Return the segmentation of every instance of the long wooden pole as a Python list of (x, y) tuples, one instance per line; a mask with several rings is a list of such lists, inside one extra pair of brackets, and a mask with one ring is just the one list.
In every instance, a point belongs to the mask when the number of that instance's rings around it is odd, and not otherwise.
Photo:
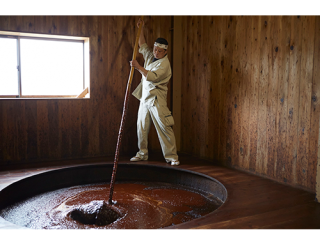
[[(134, 67), (131, 67), (128, 81), (126, 91), (124, 102), (122, 117), (119, 131), (114, 161), (114, 165), (111, 179), (109, 195), (108, 204), (112, 204), (112, 199), (114, 187), (114, 185), (116, 177), (117, 168), (119, 157), (119, 152), (121, 143), (122, 135), (126, 117), (128, 104), (129, 100), (129, 94), (131, 89), (131, 85), (133, 77), (134, 71)], [(142, 27), (142, 23), (140, 23), (140, 24), (136, 38), (135, 43), (133, 55), (132, 61), (136, 59), (136, 57), (138, 49), (138, 44), (141, 32)], [(143, 16), (141, 16), (141, 20), (143, 20)]]

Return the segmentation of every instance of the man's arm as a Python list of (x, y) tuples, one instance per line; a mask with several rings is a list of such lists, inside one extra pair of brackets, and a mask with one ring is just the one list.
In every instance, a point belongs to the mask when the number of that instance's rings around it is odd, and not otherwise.
[[(138, 29), (142, 24), (141, 29), (141, 30), (139, 38), (139, 42), (138, 43), (140, 48), (144, 43), (145, 45), (146, 41), (144, 35), (144, 21), (139, 18), (138, 22), (137, 23)], [(136, 61), (138, 60), (133, 60), (131, 61), (130, 62), (130, 66), (134, 67), (136, 69), (145, 77), (147, 76), (148, 70), (147, 70)]]
[(148, 70), (147, 70), (142, 66), (139, 64), (137, 60), (134, 60), (130, 61), (130, 66), (134, 67), (136, 69), (145, 77), (147, 76)]
[(162, 64), (151, 71), (146, 70), (144, 67), (139, 64), (137, 60), (132, 60), (131, 62), (130, 60), (130, 65), (136, 69), (145, 77), (147, 77), (148, 81), (155, 83), (157, 83), (159, 82), (170, 75), (171, 77), (171, 69), (168, 67), (170, 66), (169, 62), (163, 62)]

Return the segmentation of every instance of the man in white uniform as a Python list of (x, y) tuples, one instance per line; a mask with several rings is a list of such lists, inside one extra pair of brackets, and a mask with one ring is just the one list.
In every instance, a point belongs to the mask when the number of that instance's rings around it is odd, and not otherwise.
[(139, 150), (135, 156), (129, 160), (134, 161), (148, 160), (148, 135), (151, 123), (151, 119), (156, 129), (164, 157), (167, 163), (171, 163), (171, 165), (179, 165), (178, 156), (176, 150), (176, 145), (174, 133), (172, 127), (174, 125), (174, 121), (170, 111), (167, 106), (167, 85), (172, 75), (169, 61), (167, 55), (168, 42), (162, 38), (158, 38), (154, 44), (153, 51), (146, 43), (143, 31), (144, 22), (139, 19), (138, 23), (138, 27), (142, 24), (141, 34), (139, 38), (139, 52), (142, 54), (145, 61), (143, 68), (136, 60), (130, 61), (130, 65), (136, 69), (143, 75), (140, 83), (133, 93), (134, 96), (140, 100), (140, 104), (138, 113), (137, 126), (138, 144)]

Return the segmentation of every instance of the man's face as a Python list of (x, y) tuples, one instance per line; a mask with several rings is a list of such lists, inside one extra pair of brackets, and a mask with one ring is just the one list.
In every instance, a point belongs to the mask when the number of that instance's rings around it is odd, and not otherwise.
[(167, 50), (164, 49), (157, 46), (154, 46), (153, 51), (154, 57), (158, 59), (160, 59), (164, 57), (167, 53)]

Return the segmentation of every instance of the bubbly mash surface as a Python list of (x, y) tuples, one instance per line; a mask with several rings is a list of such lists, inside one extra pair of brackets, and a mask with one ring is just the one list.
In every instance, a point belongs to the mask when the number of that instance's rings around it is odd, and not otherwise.
[(108, 201), (109, 193), (109, 184), (105, 184), (83, 185), (65, 188), (35, 196), (10, 206), (0, 211), (0, 216), (8, 221), (17, 225), (35, 229), (88, 229), (92, 228), (99, 229), (140, 229), (161, 228), (182, 223), (188, 221), (201, 217), (217, 209), (222, 204), (214, 196), (189, 188), (182, 187), (165, 183), (140, 183), (124, 182), (115, 184), (113, 198), (115, 203), (111, 206), (120, 213), (121, 217), (112, 223), (104, 226), (83, 224), (71, 218), (70, 215), (71, 211), (82, 205), (89, 204), (95, 201)]

